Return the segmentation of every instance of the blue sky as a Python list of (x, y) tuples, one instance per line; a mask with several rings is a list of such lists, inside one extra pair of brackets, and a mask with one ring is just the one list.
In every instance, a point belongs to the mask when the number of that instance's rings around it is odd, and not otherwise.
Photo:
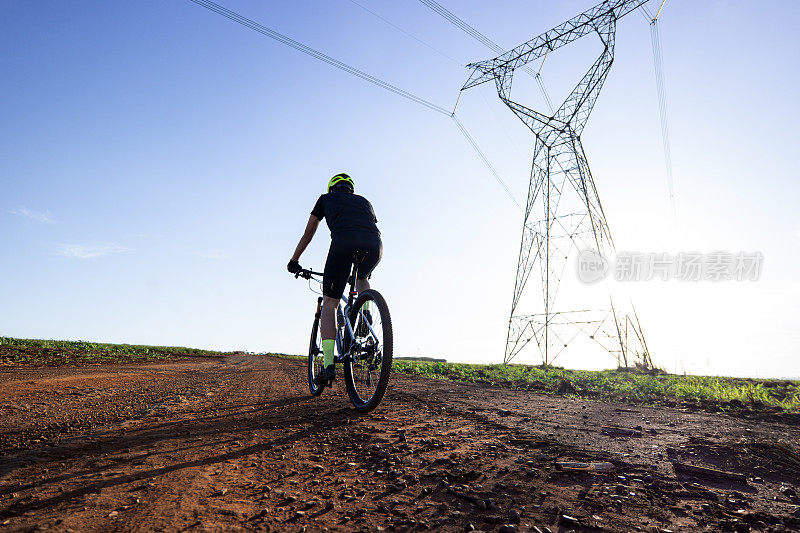
[[(442, 356), (455, 361), (501, 361), (522, 217), (449, 119), (374, 87), (184, 0), (125, 2), (9, 2), (0, 25), (0, 225), (1, 335), (303, 353), (315, 297), (284, 269), (315, 200), (332, 173), (348, 171), (375, 206), (384, 238), (385, 256), (373, 282), (390, 300), (399, 354)], [(800, 317), (798, 182), (796, 178), (798, 43), (792, 24), (800, 9), (795, 2), (694, 1), (668, 0), (661, 19), (677, 209), (669, 212), (649, 32), (644, 18), (635, 12), (619, 22), (615, 63), (582, 139), (619, 250), (660, 251), (701, 250), (761, 251), (765, 258), (762, 280), (748, 283), (646, 282), (632, 287), (655, 362), (671, 371), (763, 376), (799, 376)], [(348, 0), (263, 2), (226, 0), (226, 7), (449, 109), (469, 73), (462, 65), (494, 54), (417, 2), (358, 1), (436, 49), (408, 37)], [(525, 198), (532, 137), (486, 84), (463, 94), (458, 113), (517, 197)], [(513, 47), (591, 6), (593, 2), (496, 1), (441, 2), (503, 47)], [(598, 42), (588, 37), (550, 56), (542, 72), (554, 100), (562, 98), (598, 54)], [(597, 353), (578, 353), (558, 363), (571, 367), (608, 368), (614, 361)], [(329, 240), (324, 227), (303, 257), (303, 264), (321, 268)], [(541, 107), (533, 86), (520, 79), (519, 98)], [(532, 349), (519, 362), (538, 362)]]

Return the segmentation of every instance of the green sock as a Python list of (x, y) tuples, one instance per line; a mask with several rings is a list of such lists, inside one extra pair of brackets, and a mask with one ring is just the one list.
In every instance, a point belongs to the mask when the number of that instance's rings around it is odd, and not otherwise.
[(324, 361), (324, 368), (334, 364), (334, 346), (335, 342), (334, 339), (323, 339), (322, 342)]

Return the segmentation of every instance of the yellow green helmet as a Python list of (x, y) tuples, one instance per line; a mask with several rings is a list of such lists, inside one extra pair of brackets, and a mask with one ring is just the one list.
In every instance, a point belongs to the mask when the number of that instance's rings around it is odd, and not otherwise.
[(329, 182), (327, 191), (329, 192), (336, 186), (341, 184), (345, 184), (349, 186), (351, 190), (351, 192), (354, 191), (354, 181), (348, 174), (344, 173), (339, 173), (332, 178)]

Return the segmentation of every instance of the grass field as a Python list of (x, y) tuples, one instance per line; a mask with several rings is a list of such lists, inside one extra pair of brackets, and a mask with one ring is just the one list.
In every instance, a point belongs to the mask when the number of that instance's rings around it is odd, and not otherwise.
[(651, 403), (656, 403), (671, 399), (684, 402), (715, 403), (721, 406), (761, 408), (775, 408), (785, 412), (800, 413), (800, 381), (778, 380), (761, 380), (719, 377), (654, 374), (620, 370), (584, 371), (521, 365), (484, 365), (396, 361), (393, 369), (398, 372), (459, 381), (479, 382), (540, 391), (547, 393), (570, 394), (588, 398), (595, 397)]
[(200, 356), (221, 355), (220, 352), (189, 348), (177, 347), (148, 346), (121, 344), (109, 344), (80, 341), (68, 341), (25, 339), (0, 337), (0, 364), (5, 366), (22, 365), (43, 365), (52, 366), (76, 364), (170, 360), (191, 356)]
[[(782, 380), (761, 380), (719, 377), (652, 374), (621, 370), (585, 371), (522, 365), (481, 365), (397, 359), (392, 367), (395, 372), (449, 380), (482, 383), (554, 394), (574, 395), (579, 397), (650, 403), (692, 403), (723, 408), (771, 409), (791, 413), (800, 413), (800, 381)], [(46, 366), (173, 360), (189, 357), (231, 355), (229, 353), (190, 348), (97, 343), (81, 341), (36, 340), (0, 337), (0, 365), (8, 367), (33, 365)], [(301, 359), (306, 357), (266, 354)]]

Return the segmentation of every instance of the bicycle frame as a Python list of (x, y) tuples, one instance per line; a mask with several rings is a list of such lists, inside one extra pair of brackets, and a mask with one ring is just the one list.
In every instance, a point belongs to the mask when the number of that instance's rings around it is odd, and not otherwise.
[[(350, 321), (349, 315), (353, 305), (358, 296), (358, 292), (355, 289), (355, 281), (357, 278), (357, 271), (358, 263), (354, 263), (352, 269), (351, 274), (348, 280), (349, 290), (346, 298), (344, 293), (337, 305), (336, 316), (342, 316), (342, 324), (336, 328), (335, 344), (337, 349), (337, 354), (334, 358), (335, 362), (340, 363), (347, 362), (354, 348), (360, 345), (355, 342), (355, 336), (353, 325)], [(366, 320), (362, 313), (359, 311), (362, 319), (366, 325), (373, 339), (378, 339), (370, 321)], [(344, 347), (346, 337), (343, 334), (343, 330), (343, 326), (351, 342), (346, 351)], [(309, 271), (305, 271), (309, 275), (302, 275), (308, 278), (312, 275), (320, 275), (320, 273)], [(322, 301), (322, 297), (318, 301), (318, 312), (320, 312), (320, 308)]]
[[(355, 342), (355, 333), (349, 317), (350, 311), (358, 296), (358, 292), (355, 288), (355, 281), (357, 278), (357, 269), (358, 263), (354, 263), (352, 269), (350, 277), (348, 281), (350, 290), (348, 292), (347, 299), (343, 294), (337, 306), (337, 316), (341, 313), (344, 325), (351, 341), (350, 345), (346, 351), (343, 344), (345, 340), (342, 336), (342, 329), (337, 326), (336, 335), (336, 343), (338, 355), (335, 359), (338, 363), (346, 362), (353, 351), (354, 346), (358, 346)], [(377, 338), (371, 325), (368, 321), (365, 321), (373, 337)], [(341, 306), (344, 301), (344, 308)], [(362, 320), (365, 320), (362, 314)]]
[[(349, 313), (352, 303), (350, 302), (342, 296), (341, 301), (338, 303), (336, 312), (337, 316), (342, 316), (343, 322), (343, 326), (346, 328), (351, 340), (355, 335), (349, 319)], [(337, 350), (337, 355), (334, 357), (336, 362), (341, 363), (345, 361), (347, 356), (352, 348), (352, 344), (346, 354), (344, 348), (344, 340), (341, 327), (336, 327), (336, 337), (335, 341)], [(342, 306), (342, 301), (344, 302), (344, 309)]]

